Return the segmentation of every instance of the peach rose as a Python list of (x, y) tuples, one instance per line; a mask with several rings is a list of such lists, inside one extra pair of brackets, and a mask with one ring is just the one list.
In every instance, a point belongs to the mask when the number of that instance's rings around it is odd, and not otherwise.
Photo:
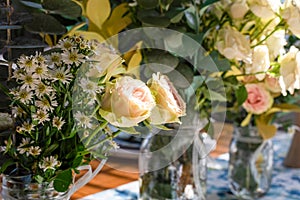
[(279, 82), (279, 78), (274, 77), (267, 75), (264, 81), (265, 85), (265, 86), (270, 92), (275, 93), (279, 93), (281, 92), (281, 88)]
[(257, 114), (261, 114), (267, 111), (272, 105), (274, 100), (273, 99), (269, 91), (267, 91), (262, 83), (257, 83), (259, 84), (246, 84), (245, 86), (248, 93), (248, 95), (247, 99), (243, 104), (244, 109), (248, 112), (250, 113)]
[(233, 59), (239, 61), (243, 61), (247, 63), (251, 63), (251, 53), (250, 42), (247, 38), (247, 37), (237, 30), (230, 27), (226, 27), (222, 29), (219, 32), (216, 44), (216, 48), (217, 48), (219, 52), (227, 58), (231, 60)]
[(140, 80), (134, 79), (128, 76), (124, 76), (116, 79), (113, 83), (107, 83), (106, 91), (102, 99), (101, 103), (102, 107), (99, 111), (100, 115), (110, 123), (113, 125), (120, 127), (130, 127), (138, 125), (138, 123), (150, 117), (151, 112), (155, 105), (155, 101), (152, 95), (150, 90), (145, 83)]
[(186, 111), (186, 107), (184, 102), (172, 84), (169, 80), (167, 76), (156, 73), (158, 74), (153, 74), (152, 78), (148, 82), (150, 89), (154, 95), (155, 96), (156, 106), (153, 110), (150, 117), (151, 123), (154, 124), (168, 123), (179, 122), (179, 117), (184, 116)]

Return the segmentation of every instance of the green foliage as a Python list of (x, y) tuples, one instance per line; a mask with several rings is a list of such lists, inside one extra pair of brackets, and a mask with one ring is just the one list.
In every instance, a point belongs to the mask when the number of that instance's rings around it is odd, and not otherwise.
[(59, 192), (64, 192), (68, 189), (72, 182), (72, 172), (69, 168), (68, 170), (63, 171), (57, 174), (56, 178), (55, 178), (53, 183), (54, 189), (58, 191)]

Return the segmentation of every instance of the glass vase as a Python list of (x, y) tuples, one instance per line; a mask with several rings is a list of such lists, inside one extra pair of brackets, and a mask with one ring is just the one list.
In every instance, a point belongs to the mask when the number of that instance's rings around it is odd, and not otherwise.
[(233, 138), (230, 145), (229, 154), (230, 154), (229, 167), (228, 175), (230, 188), (233, 194), (240, 198), (245, 199), (256, 199), (264, 195), (269, 190), (271, 182), (272, 177), (273, 161), (273, 151), (272, 144), (271, 140), (263, 140), (259, 134), (256, 127), (234, 127), (234, 133)]
[(206, 175), (207, 171), (206, 162), (206, 154), (204, 145), (201, 138), (201, 133), (199, 133), (197, 129), (189, 128), (179, 130), (176, 128), (172, 130), (162, 130), (158, 133), (154, 134), (153, 133), (143, 141), (139, 158), (140, 178), (140, 200), (168, 200), (204, 200), (206, 192)]
[(32, 180), (31, 175), (3, 175), (2, 182), (2, 189), (1, 193), (3, 200), (67, 200), (69, 199), (68, 194), (68, 192), (58, 192), (56, 191), (51, 183), (33, 183)]

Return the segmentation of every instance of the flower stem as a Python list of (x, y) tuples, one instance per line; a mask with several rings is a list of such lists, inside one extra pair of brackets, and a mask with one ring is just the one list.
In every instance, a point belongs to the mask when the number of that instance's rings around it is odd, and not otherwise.
[(103, 129), (108, 125), (108, 122), (104, 122), (102, 125), (98, 126), (96, 130), (93, 131), (93, 132), (89, 137), (85, 143), (85, 146), (88, 146), (93, 138), (94, 137), (98, 134), (97, 133)]

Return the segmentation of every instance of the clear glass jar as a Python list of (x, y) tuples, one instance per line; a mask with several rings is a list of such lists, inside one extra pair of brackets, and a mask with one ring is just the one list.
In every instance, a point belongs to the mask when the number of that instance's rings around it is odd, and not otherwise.
[(233, 194), (241, 198), (246, 199), (256, 199), (264, 195), (269, 190), (271, 182), (272, 177), (273, 163), (273, 151), (272, 144), (271, 140), (263, 140), (259, 134), (256, 127), (234, 127), (234, 133), (233, 138), (231, 142), (229, 151), (230, 155), (228, 176), (229, 180), (229, 185), (231, 190)]
[(178, 129), (164, 131), (162, 130), (156, 134), (152, 134), (147, 138), (143, 142), (139, 159), (140, 177), (140, 200), (191, 200), (204, 200), (206, 192), (206, 175), (207, 171), (206, 162), (206, 154), (204, 145), (202, 141), (200, 132), (196, 133), (197, 129), (189, 128), (178, 131)]
[(31, 175), (11, 176), (7, 175), (3, 175), (2, 181), (2, 189), (1, 193), (3, 200), (67, 200), (69, 199), (68, 194), (68, 192), (58, 192), (54, 189), (52, 184), (46, 183), (32, 183), (31, 180)]

